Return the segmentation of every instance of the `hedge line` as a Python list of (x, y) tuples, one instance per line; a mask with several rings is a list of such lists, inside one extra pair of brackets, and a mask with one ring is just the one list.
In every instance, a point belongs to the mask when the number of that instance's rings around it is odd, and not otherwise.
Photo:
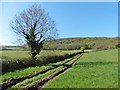
[(35, 58), (37, 59), (31, 60), (33, 59), (29, 59), (19, 60), (20, 59), (13, 61), (9, 61), (5, 60), (7, 61), (3, 60), (2, 63), (2, 72), (3, 74), (7, 72), (14, 71), (15, 70), (22, 69), (35, 66), (40, 66), (45, 65), (49, 63), (54, 63), (60, 61), (62, 61), (68, 58), (70, 58), (76, 55), (82, 53), (80, 52), (76, 52), (78, 53), (68, 54), (67, 54), (59, 56), (53, 56), (41, 57), (41, 59)]

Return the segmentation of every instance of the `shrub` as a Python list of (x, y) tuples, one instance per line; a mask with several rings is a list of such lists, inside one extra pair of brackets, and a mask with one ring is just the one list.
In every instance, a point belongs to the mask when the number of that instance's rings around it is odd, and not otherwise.
[(84, 52), (85, 48), (83, 47), (82, 46), (80, 50), (83, 52)]
[(120, 44), (116, 44), (115, 46), (116, 48), (120, 48)]

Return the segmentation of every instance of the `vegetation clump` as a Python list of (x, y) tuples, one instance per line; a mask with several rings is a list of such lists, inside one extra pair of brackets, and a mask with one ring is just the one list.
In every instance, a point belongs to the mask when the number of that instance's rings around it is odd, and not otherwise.
[(84, 53), (85, 48), (83, 47), (82, 46), (80, 50)]

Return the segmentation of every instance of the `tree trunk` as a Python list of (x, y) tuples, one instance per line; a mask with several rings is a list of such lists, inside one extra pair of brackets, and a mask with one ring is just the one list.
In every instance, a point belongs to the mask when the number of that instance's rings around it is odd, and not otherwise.
[(32, 52), (34, 53), (30, 53), (32, 54), (32, 58), (36, 58), (34, 57), (38, 54), (36, 52)]

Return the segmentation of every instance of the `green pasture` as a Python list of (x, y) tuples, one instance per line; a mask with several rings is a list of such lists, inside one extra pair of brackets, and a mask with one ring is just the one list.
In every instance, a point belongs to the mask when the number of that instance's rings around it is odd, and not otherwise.
[[(4, 51), (0, 51), (0, 56), (1, 54), (0, 58), (2, 58), (2, 60), (9, 60), (10, 61), (20, 59), (21, 60), (25, 59), (30, 58), (30, 52), (28, 51), (14, 51), (10, 50), (6, 50)], [(38, 56), (37, 54), (37, 58), (45, 57), (50, 56), (54, 56), (58, 55), (59, 57), (59, 55), (70, 54), (80, 51), (81, 50), (43, 50), (43, 52), (42, 50)]]
[(21, 77), (35, 73), (48, 68), (52, 67), (52, 65), (56, 65), (64, 63), (65, 61), (69, 61), (72, 59), (70, 58), (68, 59), (66, 59), (66, 60), (54, 63), (50, 63), (46, 65), (42, 66), (38, 66), (26, 68), (27, 69), (16, 70), (13, 72), (9, 72), (4, 74), (0, 76), (0, 83), (7, 81), (5, 80), (10, 80), (11, 78), (15, 78), (13, 79)]
[(116, 49), (114, 50), (108, 50), (95, 52), (89, 53), (84, 54), (77, 62), (73, 67), (64, 73), (47, 83), (44, 88), (117, 88), (118, 86), (118, 50)]
[[(84, 53), (83, 55), (72, 68), (69, 69), (62, 74), (56, 77), (52, 80), (47, 83), (44, 87), (45, 88), (117, 88), (118, 86), (118, 50), (116, 49), (112, 49), (114, 50), (108, 50), (93, 52), (88, 53)], [(1, 83), (12, 78), (16, 78), (28, 75), (50, 67), (53, 65), (55, 65), (63, 63), (67, 60), (70, 60), (70, 58), (63, 61), (58, 62), (54, 63), (50, 63), (46, 65), (42, 66), (39, 66), (31, 67), (19, 70), (16, 70), (12, 72), (8, 72), (0, 76), (0, 78), (2, 82), (0, 82)], [(49, 71), (48, 72), (41, 75), (36, 76), (32, 78), (24, 80), (24, 81), (17, 84), (11, 87), (10, 89), (17, 89), (25, 87), (29, 85), (31, 85), (37, 81), (51, 74), (56, 71), (60, 70), (63, 66), (60, 67)], [(10, 60), (10, 56), (12, 60), (14, 60), (18, 57), (16, 55), (22, 59), (24, 56), (22, 58), (22, 54), (23, 55), (29, 56), (27, 51), (7, 51), (3, 51), (2, 55), (5, 56)], [(71, 53), (78, 52), (77, 50), (73, 51), (51, 51), (47, 50), (49, 51), (42, 51), (40, 55), (36, 56), (38, 57), (52, 55), (64, 55), (65, 53), (69, 54)], [(6, 60), (8, 60), (7, 59), (3, 59)], [(19, 52), (19, 54), (17, 53)], [(12, 54), (12, 58), (11, 56)], [(13, 58), (15, 59), (12, 59)]]

